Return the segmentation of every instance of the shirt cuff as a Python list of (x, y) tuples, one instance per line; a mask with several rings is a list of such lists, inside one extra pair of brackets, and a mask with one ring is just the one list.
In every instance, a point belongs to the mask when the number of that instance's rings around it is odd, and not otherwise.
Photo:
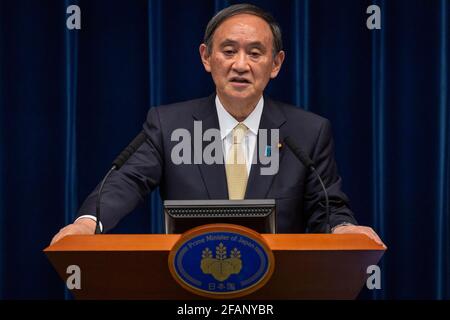
[[(97, 220), (96, 216), (92, 215), (83, 215), (79, 217), (73, 222), (75, 222), (79, 220), (79, 219), (86, 218), (90, 219), (96, 222), (97, 222)], [(100, 220), (99, 225), (100, 231), (103, 232), (103, 227), (101, 222)]]

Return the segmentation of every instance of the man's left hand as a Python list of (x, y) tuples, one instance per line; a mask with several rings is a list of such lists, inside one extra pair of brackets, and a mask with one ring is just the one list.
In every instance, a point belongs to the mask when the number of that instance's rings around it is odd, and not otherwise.
[(387, 247), (385, 245), (375, 231), (372, 228), (364, 226), (344, 225), (346, 226), (339, 226), (334, 229), (333, 234), (364, 234), (375, 241), (377, 243), (381, 245), (385, 248)]

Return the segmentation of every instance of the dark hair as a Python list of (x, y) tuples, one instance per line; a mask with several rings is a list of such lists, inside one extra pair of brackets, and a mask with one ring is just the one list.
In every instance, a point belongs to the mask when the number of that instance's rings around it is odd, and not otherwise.
[(240, 14), (248, 14), (256, 16), (261, 18), (266, 21), (269, 25), (273, 35), (273, 54), (274, 56), (283, 49), (282, 40), (282, 35), (280, 26), (271, 14), (254, 5), (243, 3), (245, 4), (238, 4), (230, 6), (222, 10), (215, 15), (209, 22), (206, 28), (204, 36), (204, 43), (207, 47), (208, 54), (210, 54), (212, 50), (212, 41), (215, 30), (227, 19), (233, 16)]

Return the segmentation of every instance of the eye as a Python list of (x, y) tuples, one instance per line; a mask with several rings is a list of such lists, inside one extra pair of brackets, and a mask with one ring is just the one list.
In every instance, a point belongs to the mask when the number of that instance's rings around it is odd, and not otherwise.
[(262, 54), (258, 51), (252, 51), (251, 53), (250, 51), (250, 56), (253, 58), (259, 58), (261, 55)]
[(223, 53), (227, 56), (231, 56), (235, 54), (235, 50), (230, 49), (227, 49), (223, 50)]

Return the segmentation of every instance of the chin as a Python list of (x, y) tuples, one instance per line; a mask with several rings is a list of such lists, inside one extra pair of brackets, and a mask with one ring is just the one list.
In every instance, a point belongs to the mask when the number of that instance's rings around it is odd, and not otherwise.
[(245, 91), (241, 91), (231, 90), (225, 93), (231, 99), (250, 99), (254, 98), (255, 95), (253, 93)]

